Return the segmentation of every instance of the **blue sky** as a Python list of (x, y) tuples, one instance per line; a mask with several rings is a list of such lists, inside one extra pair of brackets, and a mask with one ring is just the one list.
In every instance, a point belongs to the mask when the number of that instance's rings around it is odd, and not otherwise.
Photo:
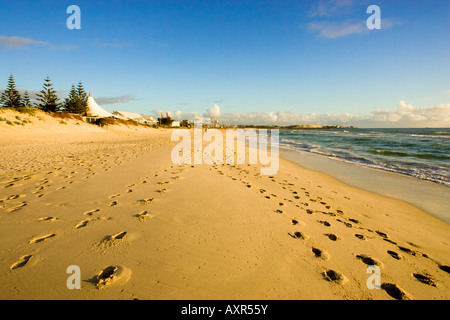
[[(331, 124), (335, 122), (365, 126), (450, 126), (450, 51), (449, 24), (450, 2), (446, 0), (392, 0), (250, 1), (0, 1), (0, 88), (4, 88), (11, 72), (19, 89), (35, 92), (41, 89), (44, 78), (48, 75), (63, 98), (73, 84), (81, 80), (97, 101), (109, 111), (120, 110), (150, 114), (166, 109), (178, 117), (208, 117), (208, 113), (225, 122), (253, 122), (277, 124), (312, 123)], [(77, 4), (81, 10), (81, 30), (69, 30), (66, 25), (68, 5)], [(378, 5), (381, 10), (381, 30), (367, 30), (366, 22), (370, 15), (365, 12), (369, 5)]]

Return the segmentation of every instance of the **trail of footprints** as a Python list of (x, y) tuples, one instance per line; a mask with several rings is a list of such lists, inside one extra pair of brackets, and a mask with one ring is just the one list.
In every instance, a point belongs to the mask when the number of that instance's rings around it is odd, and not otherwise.
[[(341, 223), (348, 228), (353, 228), (377, 235), (381, 239), (394, 245), (401, 251), (412, 256), (429, 258), (427, 254), (419, 252), (397, 244), (385, 233), (379, 230), (373, 230), (363, 227), (361, 222), (356, 219), (346, 217), (342, 209), (334, 209), (320, 197), (312, 198), (310, 192), (303, 188), (300, 189), (304, 192), (302, 197), (298, 190), (291, 189), (294, 184), (288, 182), (287, 180), (279, 181), (273, 176), (267, 177), (274, 183), (278, 183), (284, 189), (290, 191), (292, 195), (292, 199), (285, 198), (284, 201), (292, 203), (303, 212), (308, 215), (312, 215), (321, 214), (332, 219), (337, 223)], [(406, 292), (395, 284), (391, 283), (384, 283), (380, 286), (388, 295), (398, 300), (406, 300), (413, 299), (411, 295)], [(332, 269), (327, 269), (322, 273), (324, 280), (337, 284), (343, 284), (349, 280), (341, 273)], [(226, 175), (234, 181), (238, 180), (249, 188), (253, 187), (246, 179), (250, 172), (237, 165), (229, 165), (230, 170), (239, 170), (239, 175), (243, 178), (237, 179), (230, 175)], [(384, 264), (377, 259), (364, 254), (360, 254), (353, 257), (367, 265), (382, 267)], [(428, 274), (414, 273), (410, 276), (420, 282), (431, 286), (436, 287), (436, 282), (434, 278)], [(313, 256), (324, 261), (330, 261), (332, 257), (326, 250), (311, 245), (311, 252)], [(311, 236), (303, 232), (297, 231), (287, 233), (291, 238), (305, 241), (305, 243), (311, 243)], [(256, 192), (262, 195), (263, 199), (272, 200), (277, 200), (278, 196), (275, 194), (269, 194), (268, 190), (256, 188)], [(397, 252), (389, 249), (386, 253), (394, 259), (399, 260), (403, 259), (402, 255)], [(362, 241), (374, 238), (362, 233), (357, 232), (353, 235)], [(286, 203), (277, 201), (275, 205), (279, 207), (273, 211), (278, 214), (282, 214), (285, 212), (281, 209)], [(322, 234), (332, 241), (337, 241), (341, 238), (334, 234), (325, 232)], [(315, 221), (325, 227), (330, 227), (332, 222), (320, 218)], [(215, 170), (221, 175), (225, 175), (224, 171), (216, 164), (209, 170)], [(450, 273), (450, 267), (442, 265), (433, 260), (441, 270)], [(296, 219), (291, 219), (291, 225), (296, 226), (304, 226), (304, 223)], [(323, 207), (323, 210), (304, 208), (310, 206), (313, 202)], [(343, 197), (347, 200), (352, 200), (348, 197)]]
[[(286, 198), (282, 200), (277, 200), (278, 196), (263, 189), (255, 189), (264, 199), (277, 201), (274, 211), (283, 216), (285, 201), (294, 204), (302, 212), (308, 215), (321, 214), (332, 219), (337, 223), (341, 223), (350, 228), (355, 228), (377, 235), (383, 240), (397, 246), (397, 249), (412, 256), (429, 258), (426, 254), (399, 245), (389, 238), (387, 234), (381, 231), (364, 228), (358, 220), (346, 217), (343, 211), (339, 209), (333, 210), (320, 196), (313, 199), (305, 187), (300, 190), (293, 190), (293, 184), (285, 180), (279, 181), (273, 176), (267, 177), (274, 183), (278, 183), (282, 188), (291, 192), (292, 198)], [(100, 289), (129, 278), (131, 271), (121, 266), (108, 266), (101, 270), (90, 282)], [(153, 172), (150, 176), (140, 178), (139, 184), (146, 184), (154, 178), (158, 178), (171, 171), (172, 176), (167, 180), (156, 182), (155, 193), (162, 195), (169, 191), (167, 187), (173, 182), (181, 179), (180, 175), (187, 166), (181, 166), (177, 168), (171, 167), (162, 171)], [(412, 299), (410, 295), (393, 283), (383, 283), (381, 287), (389, 295), (395, 299), (401, 300)], [(341, 285), (348, 281), (344, 274), (332, 269), (326, 269), (322, 274), (324, 280)], [(104, 247), (112, 246), (121, 242), (127, 235), (126, 230), (112, 235), (107, 236), (98, 244)], [(231, 175), (227, 176), (235, 181), (239, 180), (243, 184), (250, 189), (254, 186), (245, 179), (250, 174), (250, 170), (243, 169), (236, 165), (229, 165), (230, 170), (237, 170), (242, 178), (237, 179)], [(311, 245), (311, 255), (326, 262), (333, 260), (329, 253), (322, 248)], [(81, 221), (75, 225), (75, 229), (82, 229), (95, 219), (91, 217), (102, 210), (97, 208), (83, 213), (83, 215), (90, 217)], [(436, 281), (431, 275), (415, 273), (411, 276), (419, 282), (436, 287)], [(11, 271), (24, 267), (34, 256), (30, 254), (23, 256), (9, 267)], [(365, 264), (383, 266), (381, 262), (374, 258), (360, 253), (355, 258)], [(311, 237), (303, 232), (295, 231), (288, 234), (291, 238), (311, 243)], [(52, 233), (29, 240), (31, 246), (54, 238), (57, 235)], [(146, 210), (142, 210), (132, 216), (142, 222), (153, 216)], [(118, 205), (121, 194), (117, 193), (109, 196), (109, 206), (114, 207)], [(154, 197), (135, 200), (139, 206), (147, 206), (155, 201)], [(36, 189), (36, 194), (49, 186), (49, 179), (44, 179)], [(387, 254), (394, 259), (399, 260), (403, 259), (402, 255), (395, 251), (388, 249)], [(25, 201), (11, 208), (9, 212), (13, 213), (28, 205)], [(323, 235), (331, 241), (337, 241), (341, 238), (334, 234), (325, 232)], [(3, 188), (12, 188), (17, 181), (30, 179), (29, 175), (6, 184)], [(368, 240), (370, 236), (358, 231), (354, 236), (363, 241)], [(12, 195), (5, 199), (0, 199), (0, 204), (8, 201), (18, 199), (21, 195)], [(131, 194), (136, 184), (125, 185), (125, 194)], [(301, 221), (292, 218), (291, 225), (299, 227), (306, 225)], [(57, 217), (43, 217), (38, 219), (39, 222), (56, 221)], [(331, 223), (327, 220), (318, 218), (316, 221), (326, 227), (330, 227)], [(325, 208), (322, 210), (316, 210), (308, 208), (313, 202)], [(226, 175), (223, 171), (219, 169), (218, 165), (213, 165), (210, 170), (216, 170), (219, 175)], [(441, 270), (450, 273), (450, 267), (436, 263)], [(258, 173), (254, 173), (254, 178), (262, 179)]]
[[(103, 289), (111, 285), (127, 281), (132, 271), (122, 266), (109, 266), (104, 268), (95, 276), (88, 281), (92, 283), (99, 289)], [(180, 174), (186, 169), (184, 165), (176, 168), (172, 165), (171, 167), (151, 174), (152, 177), (141, 177), (138, 184), (129, 184), (125, 186), (125, 194), (131, 194), (136, 186), (148, 184), (151, 179), (160, 177), (166, 173), (170, 174), (168, 180), (158, 181), (155, 183), (155, 187), (167, 186), (180, 179)], [(126, 237), (128, 231), (122, 231), (115, 234), (107, 236), (96, 245), (105, 248), (111, 247), (120, 244)], [(86, 228), (92, 221), (98, 220), (94, 216), (101, 212), (101, 208), (97, 208), (83, 212), (83, 215), (88, 218), (82, 220), (74, 226), (75, 230)], [(25, 267), (32, 258), (33, 254), (29, 254), (23, 256), (9, 267), (11, 271)], [(36, 245), (40, 243), (48, 241), (57, 236), (53, 233), (35, 237), (28, 242), (29, 245)], [(147, 210), (142, 210), (131, 216), (141, 222), (144, 222), (153, 217)], [(119, 200), (122, 195), (121, 193), (117, 193), (108, 197), (109, 202), (108, 207), (114, 207), (119, 205)], [(142, 206), (146, 206), (154, 202), (155, 198), (150, 198), (140, 199), (136, 200), (137, 207)], [(38, 217), (37, 222), (51, 222), (59, 219), (56, 217), (48, 216), (39, 218)], [(4, 199), (0, 199), (0, 204), (12, 200), (18, 199), (21, 195), (12, 195)], [(12, 207), (8, 212), (14, 212), (27, 204), (25, 202), (17, 206)], [(159, 188), (154, 191), (162, 195), (168, 192), (168, 188)], [(37, 191), (44, 190), (40, 186)], [(45, 179), (42, 183), (49, 183)]]

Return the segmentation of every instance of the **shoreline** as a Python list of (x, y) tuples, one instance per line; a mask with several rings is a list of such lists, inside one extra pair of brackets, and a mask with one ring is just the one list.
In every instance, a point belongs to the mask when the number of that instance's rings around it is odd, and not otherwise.
[(280, 156), (285, 159), (293, 162), (305, 168), (328, 174), (346, 184), (358, 188), (395, 199), (402, 200), (407, 202), (443, 221), (450, 224), (450, 216), (447, 211), (450, 206), (450, 199), (448, 196), (449, 188), (430, 181), (423, 180), (393, 172), (361, 166), (355, 164), (308, 153), (284, 148), (280, 148)]

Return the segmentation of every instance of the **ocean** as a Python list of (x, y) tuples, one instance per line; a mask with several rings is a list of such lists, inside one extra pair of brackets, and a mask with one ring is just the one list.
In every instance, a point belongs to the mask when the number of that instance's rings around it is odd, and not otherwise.
[(420, 128), (410, 129), (400, 128), (398, 129), (325, 129), (303, 130), (280, 130), (279, 144), (281, 148), (312, 153), (325, 157), (332, 158), (359, 165), (398, 173), (450, 187), (450, 128)]

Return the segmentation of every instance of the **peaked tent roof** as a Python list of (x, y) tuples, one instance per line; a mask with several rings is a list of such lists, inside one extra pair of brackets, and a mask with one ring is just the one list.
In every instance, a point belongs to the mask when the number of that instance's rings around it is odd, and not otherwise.
[(90, 116), (101, 117), (113, 117), (113, 115), (109, 112), (105, 110), (97, 104), (92, 96), (91, 97), (89, 92), (89, 96), (87, 102), (88, 110), (88, 114), (92, 115)]

